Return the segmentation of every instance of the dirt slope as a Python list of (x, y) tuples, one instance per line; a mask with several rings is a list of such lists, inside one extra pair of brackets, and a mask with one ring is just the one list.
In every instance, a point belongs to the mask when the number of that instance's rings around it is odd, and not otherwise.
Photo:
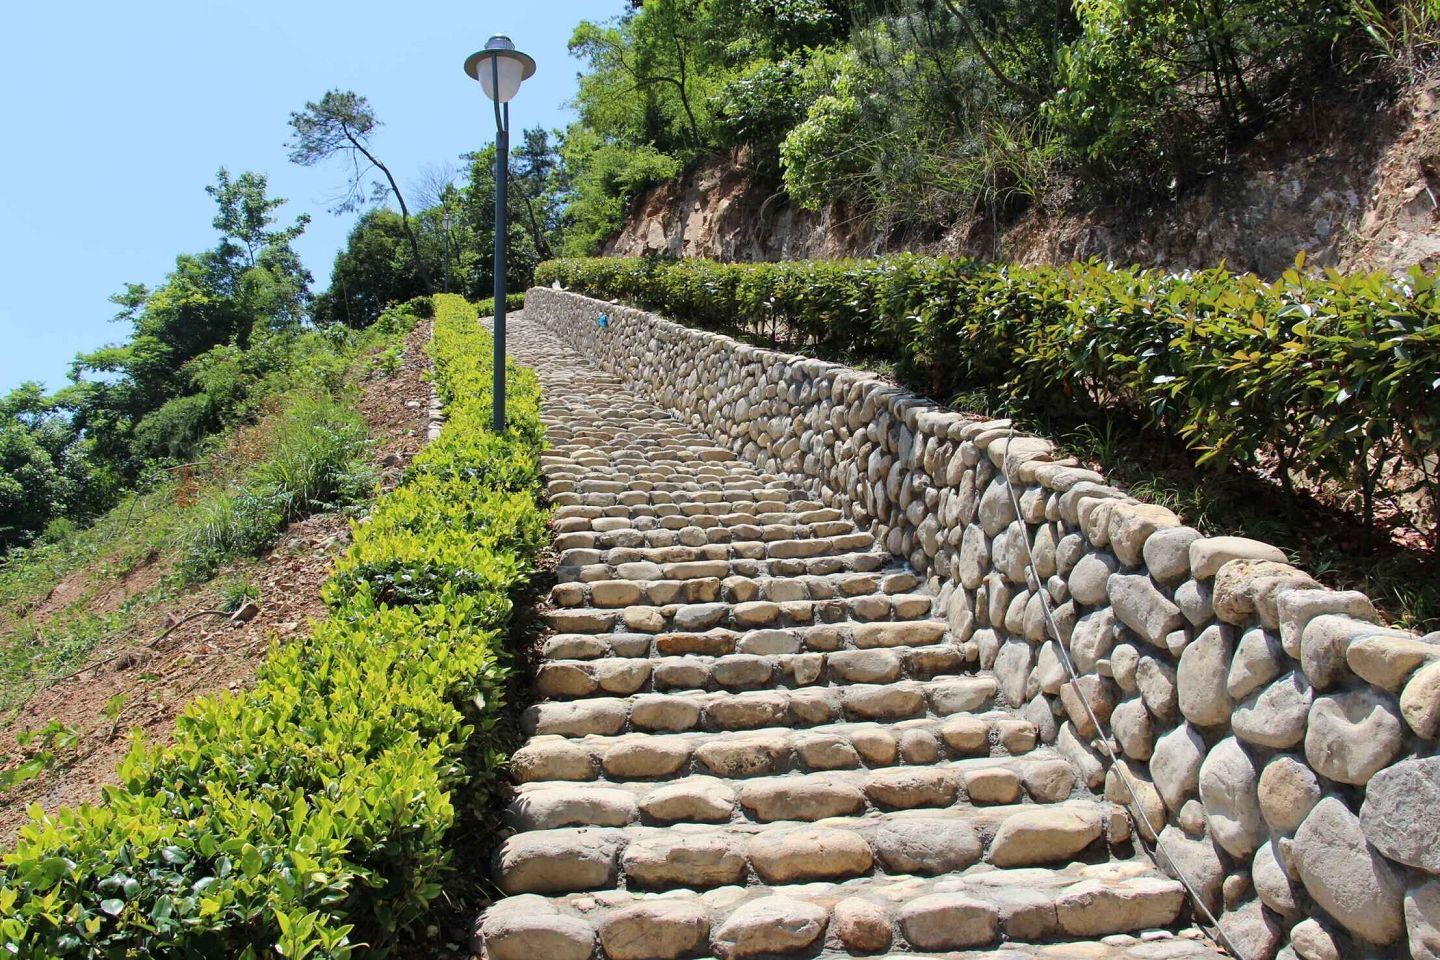
[(1431, 81), (1392, 104), (1367, 95), (1321, 105), (1277, 127), (1236, 155), (1226, 169), (1204, 177), (1169, 201), (1143, 209), (1099, 207), (1061, 212), (1033, 209), (999, 228), (983, 218), (957, 223), (944, 233), (900, 229), (881, 236), (853, 211), (836, 204), (819, 211), (803, 211), (751, 183), (743, 152), (726, 154), (677, 181), (652, 188), (636, 200), (622, 232), (607, 246), (606, 254), (700, 256), (736, 260), (852, 257), (904, 250), (966, 254), (1027, 263), (1055, 263), (1092, 257), (1182, 268), (1212, 266), (1223, 260), (1234, 268), (1274, 276), (1288, 267), (1303, 249), (1313, 264), (1349, 269), (1391, 269), (1440, 263), (1440, 83)]

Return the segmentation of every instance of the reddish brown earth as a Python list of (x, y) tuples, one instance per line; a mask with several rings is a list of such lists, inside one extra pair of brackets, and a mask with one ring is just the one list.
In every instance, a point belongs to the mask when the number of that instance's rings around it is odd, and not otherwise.
[[(46, 809), (97, 801), (104, 785), (115, 782), (115, 765), (130, 745), (132, 730), (154, 744), (170, 740), (176, 715), (200, 695), (247, 689), (271, 642), (285, 643), (327, 613), (319, 595), (336, 557), (350, 542), (349, 520), (334, 514), (313, 517), (291, 525), (267, 555), (221, 573), (243, 577), (258, 589), (258, 613), (248, 623), (235, 623), (227, 616), (202, 615), (169, 629), (177, 620), (220, 606), (218, 581), (189, 589), (97, 646), (89, 668), (42, 688), (0, 726), (0, 756), (15, 753), (15, 734), (56, 722), (78, 731), (78, 740), (47, 773), (0, 795), (0, 848), (8, 847), (28, 818), (27, 807), (37, 803)], [(408, 335), (402, 368), (394, 378), (366, 378), (359, 406), (374, 440), (373, 456), (385, 489), (393, 486), (424, 441), (431, 386), (427, 382), (429, 323), (422, 323)], [(154, 555), (97, 592), (87, 608), (96, 613), (117, 609), (126, 598), (149, 589), (170, 569), (171, 559)], [(87, 590), (93, 571), (82, 570), (67, 577), (30, 615), (44, 620)]]

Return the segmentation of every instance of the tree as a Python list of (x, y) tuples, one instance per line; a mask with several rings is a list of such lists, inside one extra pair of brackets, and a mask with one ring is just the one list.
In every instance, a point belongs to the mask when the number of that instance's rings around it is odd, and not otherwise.
[[(410, 211), (395, 178), (387, 166), (376, 157), (370, 146), (371, 136), (380, 125), (366, 98), (351, 91), (327, 91), (319, 102), (307, 102), (303, 111), (291, 113), (289, 121), (295, 137), (289, 144), (291, 162), (304, 166), (312, 166), (336, 156), (344, 156), (349, 160), (351, 169), (346, 188), (335, 208), (335, 212), (352, 212), (391, 193), (400, 208), (401, 228), (410, 248), (416, 273), (426, 291), (434, 289), (410, 220)], [(364, 190), (364, 180), (372, 169), (380, 171), (388, 184), (388, 188), (376, 182), (367, 196)]]
[(106, 504), (114, 488), (114, 477), (96, 467), (90, 452), (92, 444), (77, 431), (71, 418), (62, 411), (54, 398), (45, 396), (39, 384), (26, 382), (0, 399), (0, 556), (15, 546), (28, 543), (57, 517), (83, 518)]
[(234, 241), (244, 248), (250, 268), (258, 266), (257, 257), (264, 248), (275, 245), (288, 245), (303, 233), (310, 220), (308, 213), (298, 216), (293, 226), (279, 230), (270, 229), (276, 221), (272, 213), (287, 202), (282, 198), (267, 198), (266, 193), (268, 180), (265, 175), (246, 171), (233, 181), (223, 165), (217, 172), (216, 184), (205, 187), (206, 192), (215, 199), (219, 209), (212, 223), (226, 241)]
[(407, 300), (427, 292), (418, 283), (415, 272), (409, 268), (408, 242), (400, 216), (387, 208), (374, 208), (364, 213), (349, 234), (345, 248), (337, 253), (332, 270), (330, 288), (315, 299), (314, 316), (318, 324), (338, 323), (357, 328), (365, 327), (375, 322), (388, 304)]

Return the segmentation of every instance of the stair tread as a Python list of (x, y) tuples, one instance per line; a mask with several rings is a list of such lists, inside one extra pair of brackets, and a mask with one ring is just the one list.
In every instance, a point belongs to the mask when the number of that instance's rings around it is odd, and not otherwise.
[[(859, 924), (837, 924), (831, 919), (836, 911), (862, 916), (869, 911), (889, 933), (886, 950), (914, 950), (900, 955), (915, 960), (921, 956), (1005, 958), (1013, 948), (1026, 957), (1064, 957), (1217, 958), (1222, 955), (1197, 937), (1169, 937), (1148, 942), (1171, 944), (1170, 949), (1134, 950), (1145, 941), (1128, 937), (1094, 954), (1073, 952), (1077, 944), (1170, 925), (1182, 914), (1184, 887), (1143, 862), (1132, 860), (1056, 868), (993, 869), (983, 865), (934, 877), (888, 874), (837, 881), (716, 887), (705, 891), (676, 890), (656, 893), (630, 890), (566, 894), (545, 899), (547, 913), (537, 914), (538, 897), (521, 895), (498, 900), (490, 909), (480, 929), (481, 940), (494, 951), (517, 926), (558, 927), (600, 942), (601, 956), (610, 957), (606, 942), (616, 942), (628, 922), (646, 924), (652, 930), (702, 916), (709, 946), (733, 943), (735, 938), (784, 918), (816, 920), (811, 945), (829, 948), (828, 956), (848, 956), (842, 935), (854, 935)], [(1067, 951), (1040, 946), (1061, 937), (1069, 938)], [(1004, 944), (1005, 952), (952, 952)]]

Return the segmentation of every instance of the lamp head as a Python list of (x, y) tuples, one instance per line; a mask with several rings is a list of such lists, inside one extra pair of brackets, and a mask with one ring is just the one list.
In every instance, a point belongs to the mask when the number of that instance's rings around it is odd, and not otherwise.
[(499, 103), (508, 103), (517, 94), (522, 82), (532, 76), (536, 69), (535, 61), (529, 56), (515, 49), (514, 45), (508, 37), (498, 35), (490, 38), (484, 49), (473, 54), (465, 61), (464, 70), (470, 77), (480, 82), (484, 92), (488, 98)]

